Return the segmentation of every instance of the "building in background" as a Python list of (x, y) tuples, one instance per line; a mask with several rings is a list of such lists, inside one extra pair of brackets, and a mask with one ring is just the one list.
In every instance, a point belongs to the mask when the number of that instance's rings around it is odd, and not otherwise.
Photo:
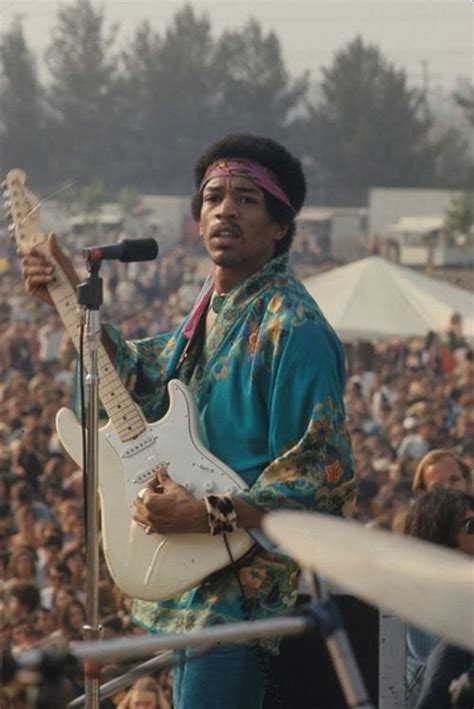
[(295, 245), (296, 249), (315, 257), (318, 261), (323, 262), (330, 259), (345, 262), (360, 258), (367, 254), (367, 209), (358, 207), (313, 207), (309, 206), (303, 208), (297, 218), (298, 230), (298, 236)]

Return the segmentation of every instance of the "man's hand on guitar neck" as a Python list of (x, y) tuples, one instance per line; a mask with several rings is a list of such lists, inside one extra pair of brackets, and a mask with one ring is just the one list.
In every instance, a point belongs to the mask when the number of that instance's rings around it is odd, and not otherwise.
[(22, 273), (26, 289), (30, 293), (48, 304), (54, 305), (48, 290), (48, 285), (54, 283), (55, 277), (55, 262), (61, 267), (72, 286), (74, 287), (79, 283), (79, 279), (70, 259), (66, 256), (57, 243), (56, 236), (52, 233), (48, 235), (47, 244), (47, 250), (51, 256), (49, 260), (46, 250), (34, 249), (27, 251), (19, 250), (18, 252), (21, 258), (22, 266)]
[[(209, 533), (209, 526), (205, 502), (193, 496), (182, 486), (174, 482), (163, 468), (157, 471), (156, 480), (149, 483), (141, 492), (135, 502), (135, 512), (134, 519), (146, 529), (148, 533), (156, 533), (164, 535), (184, 533)], [(260, 528), (263, 514), (243, 501), (237, 499), (234, 501), (239, 528)]]

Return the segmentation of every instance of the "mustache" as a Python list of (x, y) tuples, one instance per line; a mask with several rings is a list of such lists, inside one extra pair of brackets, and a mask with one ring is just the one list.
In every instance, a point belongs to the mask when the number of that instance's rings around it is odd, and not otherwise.
[(229, 232), (233, 236), (238, 237), (242, 236), (242, 232), (239, 226), (236, 224), (228, 222), (222, 222), (211, 228), (210, 235), (212, 237), (220, 235), (224, 231)]

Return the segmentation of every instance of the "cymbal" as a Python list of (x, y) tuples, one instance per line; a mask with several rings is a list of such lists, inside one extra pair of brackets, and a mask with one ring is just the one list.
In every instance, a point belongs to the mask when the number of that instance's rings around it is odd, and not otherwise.
[(291, 511), (276, 511), (266, 515), (263, 520), (264, 531), (301, 565), (321, 575), (345, 591), (349, 592), (371, 604), (386, 610), (434, 635), (444, 638), (452, 644), (474, 651), (474, 561), (465, 554), (411, 537), (382, 530), (367, 528), (357, 522), (318, 513)]

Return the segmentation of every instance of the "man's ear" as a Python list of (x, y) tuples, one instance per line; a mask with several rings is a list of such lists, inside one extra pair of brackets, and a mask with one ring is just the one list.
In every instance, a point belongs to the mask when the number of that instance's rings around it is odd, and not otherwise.
[(287, 234), (289, 229), (289, 225), (287, 224), (275, 224), (276, 229), (275, 230), (275, 235), (274, 237), (276, 241), (279, 241), (283, 239)]

